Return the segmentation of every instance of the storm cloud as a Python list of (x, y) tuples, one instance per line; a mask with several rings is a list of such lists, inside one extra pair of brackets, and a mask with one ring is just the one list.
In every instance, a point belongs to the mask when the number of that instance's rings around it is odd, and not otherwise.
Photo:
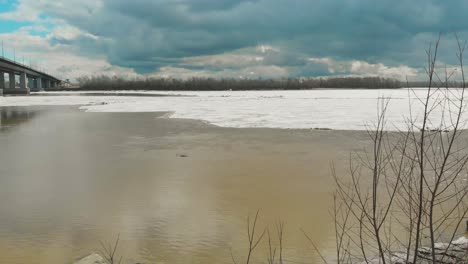
[[(335, 67), (310, 58), (327, 58), (332, 62), (350, 64), (354, 61), (369, 64), (371, 74), (380, 69), (388, 69), (392, 72), (405, 68), (402, 74), (406, 74), (409, 68), (421, 68), (424, 62), (425, 50), (439, 33), (446, 34), (447, 42), (453, 38), (451, 33), (458, 32), (462, 38), (467, 37), (468, 21), (464, 18), (468, 2), (463, 0), (442, 1), (428, 0), (316, 0), (140, 0), (136, 1), (120, 0), (86, 0), (54, 1), (19, 0), (15, 10), (0, 15), (5, 20), (44, 20), (78, 29), (82, 33), (73, 38), (64, 38), (60, 36), (50, 36), (50, 45), (67, 45), (73, 48), (73, 52), (82, 56), (102, 56), (112, 65), (131, 69), (141, 74), (151, 74), (167, 68), (218, 72), (229, 70), (272, 66), (285, 68), (290, 76), (313, 76), (334, 74), (330, 69)], [(446, 63), (454, 63), (455, 56), (452, 44), (448, 44), (441, 58)], [(271, 47), (262, 52), (261, 47)], [(353, 73), (344, 71), (339, 74)]]

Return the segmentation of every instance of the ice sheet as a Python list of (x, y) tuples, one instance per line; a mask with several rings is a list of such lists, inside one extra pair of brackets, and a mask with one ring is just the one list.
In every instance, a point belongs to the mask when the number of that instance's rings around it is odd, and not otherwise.
[[(333, 89), (317, 90), (283, 91), (208, 91), (204, 92), (172, 91), (112, 91), (98, 92), (106, 95), (91, 95), (83, 96), (76, 92), (51, 92), (43, 93), (39, 96), (13, 96), (0, 98), (0, 106), (57, 105), (80, 105), (81, 109), (91, 112), (172, 112), (171, 118), (181, 118), (202, 120), (218, 126), (229, 127), (259, 127), (282, 128), (322, 128), (352, 130), (364, 130), (376, 122), (379, 105), (390, 98), (385, 122), (388, 130), (406, 129), (411, 105), (412, 113), (412, 118), (420, 117), (422, 112), (422, 104), (417, 98), (425, 98), (428, 89), (369, 90)], [(141, 94), (186, 95), (184, 96), (115, 96), (122, 93)], [(437, 109), (431, 113), (433, 123), (430, 127), (438, 127), (438, 122), (441, 110)], [(454, 89), (450, 92), (458, 94), (460, 90)], [(446, 92), (437, 92), (442, 95)]]

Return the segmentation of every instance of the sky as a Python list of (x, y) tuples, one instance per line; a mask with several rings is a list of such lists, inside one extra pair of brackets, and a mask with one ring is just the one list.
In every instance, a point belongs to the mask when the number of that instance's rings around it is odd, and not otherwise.
[(442, 38), (439, 62), (451, 68), (456, 67), (456, 44), (453, 33), (458, 32), (460, 39), (468, 39), (468, 20), (465, 13), (468, 9), (468, 1), (462, 0), (235, 0), (0, 0), (0, 38), (3, 42), (5, 56), (44, 70), (60, 78), (74, 80), (82, 76), (100, 75), (119, 76), (130, 78), (147, 76), (180, 78), (201, 77), (228, 78), (271, 78), (337, 76), (378, 76), (401, 79), (424, 79), (426, 51), (441, 32)]

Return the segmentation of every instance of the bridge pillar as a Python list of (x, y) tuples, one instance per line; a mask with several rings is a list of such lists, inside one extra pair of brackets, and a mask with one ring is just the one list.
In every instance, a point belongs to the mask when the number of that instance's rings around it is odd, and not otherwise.
[(37, 77), (36, 80), (37, 87), (36, 87), (38, 91), (42, 91), (43, 90), (42, 87), (42, 79), (41, 77)]
[(20, 75), (19, 89), (16, 88), (16, 75), (14, 72), (10, 72), (9, 75), (9, 87), (4, 89), (3, 92), (5, 94), (12, 94), (16, 95), (21, 94), (29, 94), (30, 90), (27, 87), (27, 77), (26, 72), (21, 72)]
[(9, 87), (10, 89), (14, 89), (16, 88), (16, 84), (15, 75), (14, 73), (9, 73)]
[(27, 78), (27, 89), (28, 87), (31, 91), (32, 90), (34, 89), (33, 84), (33, 78), (29, 76)]
[(22, 72), (20, 75), (20, 89), (27, 89), (26, 81), (27, 77), (25, 72)]
[(5, 82), (4, 73), (0, 71), (0, 96), (3, 95), (3, 90), (5, 87)]
[(52, 82), (48, 79), (46, 79), (45, 82), (45, 88), (48, 89), (50, 88), (50, 83)]

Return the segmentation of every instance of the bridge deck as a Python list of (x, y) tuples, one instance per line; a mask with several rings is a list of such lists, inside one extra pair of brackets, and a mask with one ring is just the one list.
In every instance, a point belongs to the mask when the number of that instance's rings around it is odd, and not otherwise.
[(57, 78), (51, 75), (38, 70), (34, 69), (30, 67), (8, 59), (0, 57), (0, 71), (9, 73), (12, 72), (16, 74), (19, 74), (25, 72), (28, 76), (45, 78), (46, 79), (60, 82), (60, 79)]
[[(10, 60), (6, 58), (0, 57), (0, 89), (3, 94), (29, 94), (30, 89), (42, 90), (42, 88), (49, 88), (54, 87), (61, 82), (61, 80), (51, 75), (15, 61)], [(4, 73), (9, 73), (8, 82), (9, 84), (7, 88), (5, 83)], [(17, 86), (16, 75), (20, 75), (19, 84), (19, 89)]]

